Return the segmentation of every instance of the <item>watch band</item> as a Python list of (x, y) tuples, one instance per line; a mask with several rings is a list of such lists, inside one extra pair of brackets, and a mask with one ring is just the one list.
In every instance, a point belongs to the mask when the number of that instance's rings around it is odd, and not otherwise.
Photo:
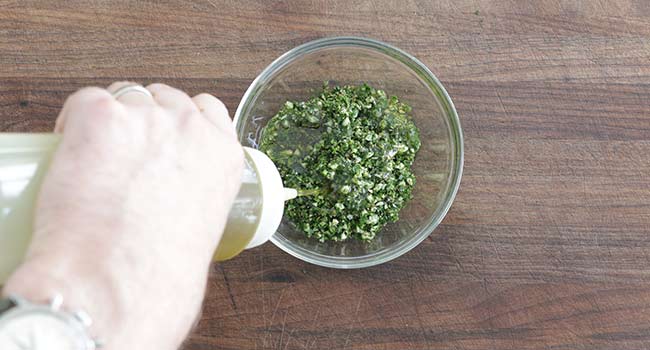
[(17, 304), (14, 300), (13, 300), (10, 298), (4, 298), (0, 299), (0, 315), (1, 315), (12, 308), (18, 305)]
[(3, 316), (7, 316), (11, 320), (12, 315), (34, 312), (42, 314), (47, 313), (64, 322), (79, 336), (78, 340), (84, 344), (82, 348), (85, 350), (94, 350), (102, 347), (102, 343), (97, 340), (90, 337), (88, 329), (92, 322), (91, 318), (83, 311), (78, 311), (71, 313), (62, 310), (63, 298), (57, 294), (51, 300), (48, 304), (33, 303), (13, 295), (6, 298), (0, 299), (0, 325), (2, 324)]

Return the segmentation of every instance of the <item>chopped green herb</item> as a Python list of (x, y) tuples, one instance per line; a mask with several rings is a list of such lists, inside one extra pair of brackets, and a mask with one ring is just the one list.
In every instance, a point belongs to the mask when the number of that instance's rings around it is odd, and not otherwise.
[(260, 147), (277, 165), (286, 187), (299, 188), (299, 197), (287, 203), (286, 213), (289, 219), (308, 236), (323, 241), (342, 241), (351, 237), (363, 240), (372, 240), (384, 225), (397, 220), (399, 212), (410, 198), (415, 182), (411, 167), (420, 145), (419, 134), (409, 115), (411, 108), (394, 96), (388, 97), (385, 92), (364, 84), (360, 86), (324, 87), (321, 93), (306, 101), (287, 101), (269, 122), (263, 132)]

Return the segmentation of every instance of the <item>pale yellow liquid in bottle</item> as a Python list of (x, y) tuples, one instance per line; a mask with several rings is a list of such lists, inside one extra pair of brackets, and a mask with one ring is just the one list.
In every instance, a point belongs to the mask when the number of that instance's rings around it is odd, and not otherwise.
[(241, 188), (234, 202), (228, 218), (222, 238), (214, 256), (215, 260), (220, 261), (229, 259), (237, 255), (246, 248), (253, 237), (258, 225), (262, 206), (262, 196), (260, 182), (258, 178), (252, 162), (246, 158)]
[[(23, 259), (31, 238), (34, 206), (39, 188), (52, 156), (60, 140), (60, 136), (53, 134), (22, 134), (0, 133), (0, 287)], [(246, 160), (241, 189), (231, 209), (221, 242), (214, 256), (215, 260), (221, 261), (232, 258), (244, 250), (253, 237), (257, 227), (262, 206), (261, 188), (252, 161)]]
[(31, 238), (34, 204), (43, 176), (49, 164), (51, 156), (59, 140), (58, 136), (50, 134), (0, 134), (0, 286), (23, 259)]

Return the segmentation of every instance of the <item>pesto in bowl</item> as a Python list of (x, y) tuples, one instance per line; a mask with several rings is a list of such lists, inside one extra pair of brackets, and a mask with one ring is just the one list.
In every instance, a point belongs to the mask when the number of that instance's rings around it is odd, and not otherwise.
[(388, 97), (384, 91), (365, 85), (330, 87), (325, 85), (320, 93), (305, 101), (286, 101), (277, 114), (269, 120), (262, 134), (259, 147), (277, 166), (286, 187), (297, 188), (301, 196), (287, 203), (286, 214), (292, 223), (309, 237), (324, 241), (344, 241), (351, 238), (367, 241), (373, 239), (387, 223), (397, 221), (400, 211), (411, 197), (415, 181), (411, 166), (420, 147), (419, 133), (409, 114), (411, 108), (394, 96)]

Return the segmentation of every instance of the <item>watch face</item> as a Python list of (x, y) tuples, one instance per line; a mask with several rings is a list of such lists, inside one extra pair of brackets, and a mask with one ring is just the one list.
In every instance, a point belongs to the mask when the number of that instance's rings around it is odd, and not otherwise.
[(5, 350), (73, 350), (82, 349), (79, 345), (79, 338), (74, 329), (62, 319), (54, 315), (43, 312), (32, 312), (28, 313), (19, 313), (15, 315), (6, 315), (10, 316), (0, 324), (0, 349)]

